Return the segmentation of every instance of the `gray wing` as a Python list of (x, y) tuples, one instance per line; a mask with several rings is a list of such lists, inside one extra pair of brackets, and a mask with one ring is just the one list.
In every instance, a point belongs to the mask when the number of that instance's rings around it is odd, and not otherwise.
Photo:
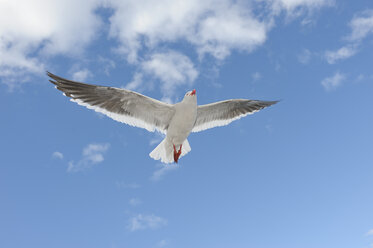
[(65, 96), (70, 97), (73, 102), (106, 115), (117, 121), (145, 129), (152, 132), (156, 130), (165, 133), (172, 117), (173, 117), (175, 111), (173, 105), (167, 104), (135, 92), (123, 89), (87, 84), (68, 80), (57, 76), (47, 71), (47, 75), (54, 80), (48, 80), (55, 85), (57, 89), (63, 92)]
[(279, 101), (262, 101), (256, 100), (236, 99), (232, 99), (209, 104), (205, 105), (198, 106), (197, 111), (197, 119), (192, 132), (197, 132), (205, 130), (214, 127), (227, 125), (233, 121), (245, 116), (249, 114), (252, 114), (264, 108), (274, 104)]

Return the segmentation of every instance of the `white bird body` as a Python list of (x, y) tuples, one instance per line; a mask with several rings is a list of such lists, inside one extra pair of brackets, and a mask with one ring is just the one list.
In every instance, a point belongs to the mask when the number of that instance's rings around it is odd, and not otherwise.
[(70, 97), (72, 101), (106, 115), (115, 120), (137, 127), (144, 128), (149, 131), (159, 131), (167, 135), (164, 139), (149, 155), (154, 159), (166, 163), (178, 162), (178, 159), (188, 153), (191, 149), (187, 138), (191, 132), (198, 132), (214, 127), (226, 125), (233, 121), (276, 103), (278, 101), (265, 101), (241, 99), (237, 99), (227, 100), (199, 106), (197, 104), (196, 90), (187, 92), (181, 102), (174, 104), (167, 104), (135, 92), (123, 89), (87, 84), (68, 80), (47, 72), (47, 75), (51, 78), (50, 82), (56, 85), (56, 88), (63, 92), (65, 96)]
[[(165, 139), (150, 153), (150, 157), (156, 160), (160, 159), (163, 163), (177, 162), (179, 158), (183, 156), (188, 153), (191, 149), (187, 138), (192, 130), (194, 126), (196, 120), (197, 114), (197, 100), (195, 91), (187, 92), (184, 98), (181, 102), (174, 104), (175, 113), (170, 122)], [(181, 151), (179, 155), (177, 155), (177, 151)]]
[(191, 96), (186, 95), (182, 101), (174, 105), (175, 109), (175, 114), (171, 120), (168, 129), (166, 137), (176, 146), (180, 146), (185, 140), (189, 135), (193, 128), (196, 120), (197, 114), (197, 100), (195, 95)]

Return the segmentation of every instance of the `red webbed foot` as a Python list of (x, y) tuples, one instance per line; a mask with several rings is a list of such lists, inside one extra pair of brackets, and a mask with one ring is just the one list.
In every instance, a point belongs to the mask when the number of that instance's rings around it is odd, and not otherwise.
[(176, 149), (175, 145), (173, 145), (174, 151), (174, 162), (178, 163), (178, 160), (181, 154), (182, 149), (182, 145), (180, 145), (179, 151), (176, 151)]

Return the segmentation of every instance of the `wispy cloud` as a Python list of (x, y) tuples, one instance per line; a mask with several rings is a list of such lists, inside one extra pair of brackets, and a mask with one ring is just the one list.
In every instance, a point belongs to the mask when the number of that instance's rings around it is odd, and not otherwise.
[(277, 16), (283, 13), (286, 15), (286, 21), (288, 22), (293, 20), (303, 15), (304, 19), (301, 22), (302, 25), (306, 25), (314, 23), (314, 19), (312, 16), (314, 12), (324, 7), (334, 6), (336, 1), (334, 0), (268, 0), (270, 1), (259, 0), (259, 2), (263, 2), (267, 4), (269, 9), (271, 9), (272, 15)]
[(161, 217), (157, 216), (153, 214), (148, 215), (144, 214), (138, 214), (130, 218), (128, 228), (130, 231), (134, 231), (148, 229), (156, 229), (161, 227), (167, 225), (167, 220)]
[(253, 81), (257, 81), (262, 78), (262, 75), (258, 72), (256, 72), (251, 75), (251, 76), (253, 80)]
[(311, 10), (316, 8), (320, 8), (326, 5), (332, 5), (336, 2), (333, 0), (277, 0), (273, 1), (268, 1), (273, 3), (273, 8), (277, 8), (284, 9), (290, 12), (294, 11), (300, 8)]
[(166, 240), (164, 239), (162, 240), (157, 243), (157, 247), (164, 247), (168, 245), (170, 243)]
[(52, 157), (58, 159), (63, 159), (64, 157), (64, 156), (61, 152), (57, 151), (56, 151), (52, 153)]
[(369, 230), (366, 234), (368, 236), (373, 236), (373, 229)]
[(176, 164), (161, 164), (157, 165), (158, 169), (155, 171), (153, 173), (150, 179), (153, 181), (157, 181), (161, 180), (164, 176), (166, 174), (170, 172), (171, 171), (175, 170), (180, 167)]
[(105, 160), (104, 159), (104, 153), (108, 150), (110, 145), (107, 143), (103, 144), (90, 144), (86, 146), (83, 150), (82, 154), (82, 158), (77, 162), (71, 161), (68, 164), (67, 172), (77, 172), (85, 170), (90, 168), (94, 165), (100, 163)]
[(351, 34), (347, 37), (348, 40), (353, 41), (359, 41), (365, 38), (370, 34), (373, 34), (373, 9), (369, 9), (359, 13), (354, 16), (354, 17), (349, 24), (352, 30)]
[(138, 72), (134, 74), (132, 81), (125, 86), (126, 89), (133, 90), (138, 90), (142, 84), (143, 78), (143, 74)]
[(107, 76), (109, 76), (112, 69), (116, 68), (116, 63), (111, 59), (100, 56), (98, 56), (98, 62), (99, 62), (101, 66), (100, 66), (101, 68)]
[(312, 54), (308, 49), (303, 49), (301, 53), (299, 53), (297, 57), (299, 62), (303, 64), (308, 64), (311, 58)]
[(373, 33), (373, 8), (356, 14), (349, 24), (351, 30), (350, 34), (345, 37), (345, 41), (347, 41), (346, 45), (345, 45), (338, 49), (334, 51), (325, 51), (325, 58), (329, 64), (333, 64), (341, 60), (349, 58), (355, 55), (358, 51), (359, 46), (362, 42), (368, 35)]
[(345, 79), (345, 75), (338, 72), (336, 72), (333, 76), (329, 77), (326, 78), (321, 81), (321, 84), (327, 92), (328, 91), (334, 90), (341, 85), (341, 84)]
[(134, 207), (139, 205), (143, 202), (139, 199), (137, 198), (132, 198), (129, 200), (129, 204)]
[[(365, 76), (367, 75), (362, 74), (359, 74), (354, 80), (355, 83), (358, 83), (363, 81), (368, 78)], [(371, 78), (373, 78), (372, 76)]]
[(72, 74), (72, 79), (76, 81), (85, 81), (87, 78), (92, 76), (92, 72), (89, 70), (85, 68), (86, 69), (82, 69), (77, 71)]
[(340, 60), (346, 59), (356, 54), (357, 53), (357, 49), (356, 45), (349, 45), (342, 47), (335, 51), (326, 51), (325, 55), (326, 59), (329, 64), (333, 64)]

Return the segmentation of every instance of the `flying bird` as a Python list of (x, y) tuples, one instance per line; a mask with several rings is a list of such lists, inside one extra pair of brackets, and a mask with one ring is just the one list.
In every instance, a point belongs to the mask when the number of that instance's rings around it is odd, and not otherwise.
[(197, 105), (197, 99), (196, 90), (188, 91), (181, 102), (174, 104), (170, 104), (153, 99), (136, 92), (124, 89), (88, 84), (69, 80), (47, 72), (47, 75), (51, 78), (50, 82), (54, 84), (58, 90), (62, 91), (65, 96), (70, 97), (73, 102), (106, 115), (115, 120), (133, 126), (143, 128), (152, 132), (156, 130), (166, 135), (162, 142), (149, 154), (151, 158), (166, 163), (178, 162), (180, 158), (192, 150), (187, 139), (191, 132), (198, 132), (214, 127), (226, 125), (249, 114), (252, 114), (262, 109), (278, 102), (279, 101), (267, 101), (240, 99), (234, 99), (216, 102), (204, 105)]

